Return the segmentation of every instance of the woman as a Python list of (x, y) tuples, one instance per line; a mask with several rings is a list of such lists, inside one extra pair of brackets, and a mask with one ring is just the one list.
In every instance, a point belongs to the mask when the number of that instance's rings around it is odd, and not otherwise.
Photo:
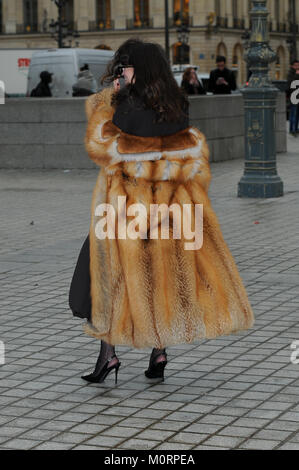
[[(146, 376), (164, 379), (164, 369), (167, 363), (166, 346), (191, 342), (200, 338), (211, 338), (249, 328), (253, 323), (253, 314), (243, 284), (232, 256), (223, 238), (219, 224), (207, 194), (210, 182), (209, 151), (205, 137), (198, 129), (188, 126), (188, 102), (176, 82), (162, 48), (158, 45), (129, 39), (117, 51), (105, 77), (114, 86), (86, 99), (86, 110), (88, 122), (85, 142), (90, 158), (102, 168), (93, 192), (89, 237), (84, 246), (84, 252), (90, 252), (90, 272), (82, 275), (87, 286), (89, 274), (91, 286), (86, 302), (75, 301), (75, 291), (79, 283), (74, 282), (70, 295), (70, 305), (75, 315), (87, 317), (86, 333), (101, 340), (101, 350), (94, 372), (82, 378), (89, 382), (102, 382), (111, 370), (115, 370), (115, 381), (120, 364), (113, 347), (122, 344), (137, 348), (153, 347)], [(189, 246), (190, 240), (201, 234), (196, 225), (199, 219), (202, 223), (203, 245)], [(165, 211), (157, 219), (152, 218), (152, 209), (158, 206)], [(187, 221), (197, 230), (186, 234)], [(203, 207), (204, 218), (197, 219), (198, 207)], [(125, 86), (121, 88), (118, 78), (124, 74)], [(176, 210), (187, 207), (182, 219)], [(82, 266), (89, 264), (86, 256), (82, 256)], [(80, 305), (84, 305), (85, 312), (80, 314)], [(164, 231), (168, 219), (168, 235)], [(91, 313), (87, 311), (90, 299)]]
[(206, 93), (203, 87), (198, 79), (195, 69), (191, 67), (190, 67), (185, 70), (183, 77), (181, 86), (184, 91), (189, 95), (197, 95), (195, 94), (205, 95)]

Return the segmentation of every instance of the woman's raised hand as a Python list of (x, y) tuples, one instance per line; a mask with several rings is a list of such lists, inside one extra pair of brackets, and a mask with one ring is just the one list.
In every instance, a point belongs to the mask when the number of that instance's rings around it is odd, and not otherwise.
[(113, 81), (114, 89), (115, 91), (119, 91), (120, 89), (120, 83), (118, 78)]

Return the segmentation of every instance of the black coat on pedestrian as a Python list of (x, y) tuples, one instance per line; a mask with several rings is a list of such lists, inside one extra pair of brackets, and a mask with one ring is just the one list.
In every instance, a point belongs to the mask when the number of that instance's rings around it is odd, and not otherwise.
[(287, 97), (289, 100), (292, 93), (293, 93), (295, 89), (291, 87), (294, 80), (298, 81), (299, 79), (299, 74), (297, 74), (295, 69), (292, 67), (291, 67), (288, 73), (287, 80)]
[[(228, 68), (224, 68), (222, 71), (218, 68), (211, 71), (209, 81), (209, 92), (212, 92), (214, 94), (231, 94), (231, 92), (237, 89), (237, 87), (234, 73), (230, 70)], [(218, 78), (220, 78), (223, 77), (228, 83), (228, 85), (222, 84), (218, 85), (217, 82)]]
[(33, 89), (31, 93), (31, 97), (52, 97), (52, 93), (48, 83), (43, 82), (45, 81), (40, 81), (36, 88)]
[(198, 84), (198, 85), (193, 84), (187, 81), (188, 80), (183, 80), (181, 86), (182, 89), (189, 95), (205, 95), (206, 93), (205, 89), (203, 87), (199, 81)]
[[(113, 117), (113, 123), (123, 131), (128, 134), (144, 137), (148, 137), (172, 135), (189, 127), (189, 110), (185, 109), (180, 122), (156, 122), (156, 116), (154, 110), (150, 109), (144, 109), (140, 101), (135, 98), (133, 102), (125, 101), (118, 105)], [(69, 306), (75, 317), (84, 318), (89, 320), (91, 316), (90, 274), (90, 253), (89, 234), (86, 238), (80, 251), (71, 282), (69, 293)]]

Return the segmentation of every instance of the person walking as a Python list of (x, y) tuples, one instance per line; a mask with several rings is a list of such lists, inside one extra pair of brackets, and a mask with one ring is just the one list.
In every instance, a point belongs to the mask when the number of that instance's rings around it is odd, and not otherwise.
[(52, 97), (52, 93), (49, 85), (52, 81), (52, 79), (53, 73), (51, 73), (45, 70), (40, 73), (40, 79), (41, 79), (37, 86), (31, 92), (31, 97)]
[[(115, 371), (115, 383), (121, 362), (116, 354), (115, 345), (125, 345), (139, 349), (152, 347), (148, 368), (144, 371), (146, 378), (164, 380), (164, 370), (168, 361), (166, 348), (172, 345), (192, 343), (201, 338), (214, 338), (250, 328), (254, 322), (254, 315), (236, 264), (221, 232), (221, 228), (208, 196), (211, 174), (209, 164), (209, 148), (204, 134), (195, 127), (189, 125), (189, 102), (177, 84), (164, 51), (159, 45), (132, 39), (119, 46), (103, 80), (113, 85), (86, 99), (87, 126), (85, 144), (89, 157), (101, 168), (93, 191), (89, 234), (79, 255), (69, 295), (69, 304), (74, 315), (86, 318), (85, 333), (101, 341), (100, 353), (93, 373), (81, 377), (88, 383), (102, 383), (111, 371)], [(84, 282), (80, 297), (80, 276)], [(125, 81), (124, 86), (119, 85), (122, 74)]]
[(217, 68), (211, 71), (210, 74), (208, 90), (214, 94), (231, 94), (231, 92), (236, 90), (237, 88), (235, 77), (234, 73), (226, 67), (226, 58), (223, 56), (217, 56), (216, 60)]
[(191, 67), (188, 67), (184, 72), (182, 81), (181, 86), (187, 95), (204, 95), (207, 93), (206, 92), (203, 87), (197, 76), (195, 69)]
[(297, 137), (299, 132), (299, 104), (293, 103), (291, 99), (292, 94), (296, 88), (292, 88), (293, 81), (299, 81), (299, 60), (297, 59), (292, 61), (290, 69), (288, 74), (287, 81), (288, 82), (287, 97), (290, 103), (289, 120), (289, 131), (292, 136)]

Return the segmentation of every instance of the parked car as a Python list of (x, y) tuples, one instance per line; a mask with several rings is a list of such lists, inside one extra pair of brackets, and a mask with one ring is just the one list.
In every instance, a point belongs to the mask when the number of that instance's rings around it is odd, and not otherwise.
[(30, 96), (32, 90), (36, 87), (40, 80), (40, 72), (47, 71), (53, 74), (52, 78), (51, 91), (53, 97), (72, 97), (73, 90), (72, 87), (77, 81), (79, 69), (87, 63), (90, 71), (96, 79), (98, 87), (98, 91), (102, 88), (100, 80), (105, 71), (107, 65), (114, 55), (114, 51), (78, 48), (63, 48), (61, 49), (53, 49), (43, 50), (36, 52), (32, 55), (28, 76), (27, 91), (27, 96)]

